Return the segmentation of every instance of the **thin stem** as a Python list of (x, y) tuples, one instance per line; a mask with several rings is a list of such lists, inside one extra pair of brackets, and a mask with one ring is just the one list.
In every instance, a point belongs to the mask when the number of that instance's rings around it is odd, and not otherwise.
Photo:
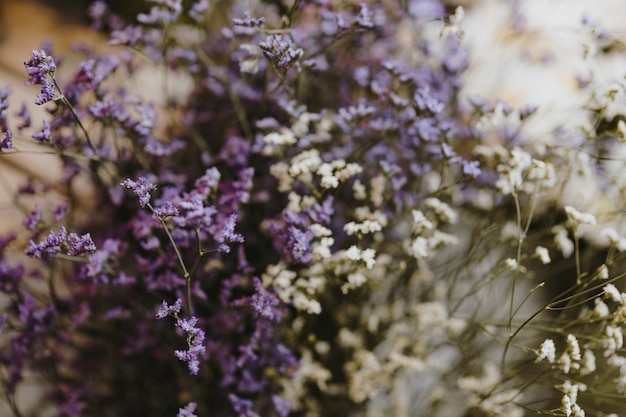
[(191, 316), (193, 313), (191, 298), (191, 276), (187, 269), (179, 249), (174, 240), (163, 218), (157, 215), (153, 206), (149, 202), (147, 206), (160, 223), (166, 234), (175, 252), (180, 266), (183, 272), (183, 276), (186, 282), (186, 291), (187, 301), (186, 299), (188, 314)]
[(95, 148), (92, 142), (89, 134), (82, 122), (76, 111), (74, 107), (65, 96), (62, 91), (55, 77), (51, 73), (51, 77), (57, 90), (60, 94), (60, 99), (66, 106), (69, 109), (85, 137), (86, 142), (93, 153), (93, 158), (98, 160), (98, 156)]

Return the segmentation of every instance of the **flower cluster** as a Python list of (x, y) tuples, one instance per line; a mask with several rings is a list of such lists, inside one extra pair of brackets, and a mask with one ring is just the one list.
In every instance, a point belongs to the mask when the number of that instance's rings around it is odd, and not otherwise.
[[(343, 415), (362, 416), (567, 415), (619, 412), (623, 407), (608, 400), (626, 393), (626, 358), (623, 340), (626, 306), (620, 270), (626, 248), (626, 228), (619, 214), (626, 195), (621, 156), (626, 155), (624, 113), (615, 102), (626, 89), (580, 85), (591, 120), (574, 133), (560, 125), (539, 136), (531, 129), (542, 108), (467, 95), (464, 89), (472, 60), (464, 35), (465, 8), (436, 0), (370, 2), (296, 1), (289, 8), (263, 2), (158, 0), (131, 22), (113, 14), (102, 0), (89, 7), (95, 26), (110, 38), (106, 54), (85, 44), (75, 50), (82, 60), (75, 70), (56, 64), (49, 47), (34, 51), (25, 65), (29, 84), (43, 86), (35, 101), (49, 112), (43, 120), (31, 120), (27, 107), (10, 111), (10, 87), (0, 89), (0, 162), (23, 149), (59, 158), (61, 169), (55, 178), (32, 177), (10, 197), (24, 226), (0, 238), (0, 290), (2, 294), (0, 379), (8, 408), (14, 417), (33, 414), (20, 399), (20, 387), (48, 377), (44, 407), (57, 416), (134, 415), (274, 417)], [(153, 77), (163, 82), (158, 92), (141, 83)], [(595, 192), (593, 201), (579, 197), (581, 184)]]

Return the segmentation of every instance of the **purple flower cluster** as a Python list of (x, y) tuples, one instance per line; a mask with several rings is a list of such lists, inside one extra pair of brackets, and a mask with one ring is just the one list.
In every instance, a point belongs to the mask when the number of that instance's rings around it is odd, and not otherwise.
[[(71, 78), (56, 80), (57, 65), (49, 53), (36, 49), (25, 63), (29, 84), (42, 85), (36, 104), (62, 98), (49, 118), (32, 127), (26, 108), (17, 116), (23, 136), (60, 156), (63, 176), (28, 187), (29, 197), (43, 199), (62, 189), (68, 202), (54, 210), (54, 220), (48, 221), (38, 207), (23, 220), (31, 238), (0, 245), (1, 290), (12, 299), (2, 328), (9, 328), (10, 350), (0, 356), (8, 397), (30, 367), (59, 379), (50, 389), (57, 411), (72, 415), (284, 416), (299, 415), (297, 401), (308, 401), (324, 415), (346, 415), (333, 404), (350, 402), (345, 385), (333, 393), (319, 389), (323, 382), (302, 382), (298, 399), (288, 387), (306, 355), (318, 348), (315, 360), (328, 366), (336, 387), (344, 383), (348, 351), (337, 343), (340, 328), (357, 323), (358, 299), (342, 298), (342, 284), (352, 272), (339, 259), (350, 247), (383, 245), (376, 233), (345, 233), (346, 223), (401, 219), (433, 195), (423, 178), (439, 171), (459, 182), (481, 176), (480, 164), (467, 155), (473, 139), (457, 97), (468, 60), (455, 35), (442, 38), (436, 47), (417, 37), (409, 60), (395, 35), (396, 25), (409, 26), (441, 18), (445, 7), (435, 1), (390, 2), (339, 5), (328, 1), (295, 2), (290, 11), (258, 1), (246, 13), (234, 2), (160, 0), (131, 24), (112, 14), (103, 1), (89, 8), (97, 28), (106, 32), (113, 47), (123, 45), (117, 53), (97, 54), (87, 47), (79, 49), (84, 58)], [(122, 78), (141, 84), (146, 58), (151, 69), (181, 78), (181, 88), (165, 92), (162, 102), (146, 100), (118, 84)], [(0, 150), (12, 148), (15, 141), (9, 130), (8, 89), (0, 90)], [(28, 293), (33, 281), (45, 281), (49, 294)], [(315, 301), (322, 308), (320, 317), (307, 313), (302, 304)], [(18, 260), (23, 255), (43, 261), (36, 265)], [(216, 31), (212, 22), (225, 21), (232, 23)], [(402, 258), (397, 263), (417, 268), (413, 261)], [(320, 346), (329, 346), (336, 354), (326, 355)]]
[(42, 85), (41, 90), (35, 101), (36, 104), (40, 105), (58, 98), (57, 93), (53, 78), (55, 72), (57, 68), (53, 58), (47, 55), (44, 50), (33, 50), (32, 52), (31, 59), (25, 62), (24, 63), (29, 78), (26, 84), (35, 85)]

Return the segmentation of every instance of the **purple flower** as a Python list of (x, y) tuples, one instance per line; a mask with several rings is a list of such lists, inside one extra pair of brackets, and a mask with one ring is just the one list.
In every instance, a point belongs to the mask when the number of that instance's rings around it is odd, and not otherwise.
[(255, 412), (252, 409), (253, 404), (251, 400), (241, 398), (236, 395), (231, 393), (229, 396), (229, 400), (230, 400), (234, 410), (237, 414), (238, 417), (259, 417), (259, 415)]
[(182, 299), (177, 299), (175, 303), (170, 306), (164, 299), (156, 314), (156, 319), (161, 319), (169, 315), (177, 315), (180, 311), (182, 307)]
[(68, 205), (68, 202), (69, 201), (65, 200), (53, 209), (53, 213), (57, 222), (61, 221), (65, 216)]
[(184, 408), (180, 408), (178, 413), (176, 417), (198, 417), (194, 413), (198, 405), (194, 402), (189, 402)]
[(235, 229), (237, 218), (237, 214), (231, 214), (227, 219), (221, 232), (221, 236), (225, 242), (236, 242), (240, 243), (244, 242), (244, 238), (241, 234), (235, 233), (234, 229)]
[(372, 20), (373, 15), (366, 4), (361, 4), (359, 12), (355, 22), (357, 26), (362, 28), (369, 29), (373, 28), (374, 24)]
[(62, 226), (56, 235), (53, 231), (49, 231), (49, 235), (38, 244), (37, 244), (30, 239), (28, 248), (25, 251), (26, 255), (32, 258), (40, 258), (45, 253), (53, 254), (61, 252), (61, 246), (67, 241), (67, 232), (64, 226)]
[(250, 305), (255, 315), (264, 317), (272, 321), (279, 321), (282, 315), (282, 311), (277, 307), (280, 305), (280, 301), (276, 295), (266, 290), (263, 286), (259, 278), (255, 277), (254, 280), (255, 293), (250, 298)]
[(11, 149), (13, 148), (13, 144), (12, 139), (13, 138), (12, 134), (10, 130), (6, 130), (4, 137), (0, 142), (0, 151), (3, 149)]
[(235, 26), (240, 26), (253, 28), (254, 27), (260, 27), (264, 23), (265, 19), (264, 17), (256, 18), (252, 18), (249, 12), (244, 12), (244, 18), (241, 19), (237, 18), (233, 18), (231, 23)]
[(139, 199), (140, 206), (143, 207), (148, 204), (151, 198), (150, 192), (156, 190), (157, 187), (144, 176), (139, 176), (136, 182), (128, 178), (119, 184), (127, 189), (131, 189), (133, 192)]
[(77, 256), (96, 251), (96, 247), (89, 233), (79, 236), (75, 233), (70, 233), (67, 238), (67, 243), (69, 247), (67, 254), (70, 256)]
[(56, 70), (56, 65), (52, 57), (48, 56), (44, 50), (33, 50), (30, 61), (24, 62), (29, 78), (26, 84), (29, 85), (41, 85), (42, 87), (40, 92), (37, 96), (35, 103), (40, 105), (57, 98), (56, 89), (55, 84), (48, 78), (53, 75)]
[(479, 167), (481, 162), (477, 161), (470, 161), (464, 160), (462, 161), (463, 173), (471, 177), (476, 177), (480, 175), (482, 171)]
[(199, 373), (200, 361), (200, 357), (206, 355), (206, 349), (204, 345), (205, 333), (203, 330), (196, 327), (198, 319), (194, 315), (189, 319), (181, 319), (176, 322), (176, 326), (182, 329), (187, 335), (188, 350), (177, 350), (174, 352), (176, 357), (182, 361), (187, 362), (189, 370), (192, 375), (196, 375)]
[(208, 0), (199, 0), (194, 3), (189, 11), (189, 15), (194, 21), (198, 22), (202, 22), (205, 15), (209, 8), (209, 4)]
[(22, 103), (22, 105), (19, 111), (15, 113), (16, 116), (21, 119), (21, 123), (18, 125), (17, 129), (20, 131), (31, 126), (31, 123), (30, 114), (27, 107), (25, 103)]
[(174, 205), (171, 201), (166, 201), (164, 204), (155, 208), (154, 213), (155, 216), (160, 219), (164, 219), (168, 217), (179, 216), (180, 212)]
[(293, 65), (305, 54), (301, 48), (294, 48), (294, 42), (288, 37), (277, 34), (268, 36), (265, 41), (261, 42), (259, 45), (264, 54), (270, 62), (271, 62), (278, 68), (283, 69), (287, 69)]
[(29, 78), (26, 84), (29, 85), (44, 85), (48, 84), (47, 76), (53, 74), (56, 70), (56, 65), (52, 57), (48, 56), (44, 50), (32, 50), (31, 60), (24, 62)]
[(34, 230), (37, 225), (41, 219), (41, 212), (39, 204), (37, 203), (35, 208), (30, 214), (28, 217), (26, 217), (22, 223), (24, 227), (28, 230)]
[(51, 134), (50, 125), (47, 120), (43, 120), (43, 129), (39, 132), (32, 135), (33, 138), (39, 142), (42, 143), (46, 142), (51, 140)]
[(8, 97), (11, 92), (11, 88), (7, 86), (1, 89), (0, 90), (0, 129), (4, 131), (8, 131), (7, 116), (7, 110), (9, 106), (9, 102)]

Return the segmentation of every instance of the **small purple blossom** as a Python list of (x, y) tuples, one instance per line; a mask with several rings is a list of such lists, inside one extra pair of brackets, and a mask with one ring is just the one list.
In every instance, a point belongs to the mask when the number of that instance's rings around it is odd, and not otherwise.
[(96, 247), (89, 233), (87, 233), (81, 236), (75, 233), (70, 233), (67, 238), (67, 243), (69, 246), (67, 254), (70, 256), (78, 256), (96, 251)]
[(11, 92), (11, 88), (8, 86), (0, 89), (0, 130), (4, 131), (8, 131), (7, 117), (8, 115), (7, 110), (9, 106), (9, 102), (8, 97)]
[(14, 114), (21, 120), (21, 123), (17, 126), (18, 131), (20, 131), (31, 126), (31, 122), (30, 113), (25, 103), (22, 103), (22, 105), (19, 111)]
[(194, 402), (189, 402), (184, 408), (180, 408), (178, 413), (176, 417), (198, 417), (194, 413), (198, 405)]
[(13, 144), (12, 139), (13, 138), (12, 134), (10, 130), (7, 130), (4, 135), (3, 139), (1, 140), (0, 141), (0, 151), (3, 149), (11, 149), (13, 148)]
[(68, 205), (69, 204), (67, 200), (64, 200), (63, 202), (54, 207), (53, 212), (53, 213), (55, 217), (55, 221), (60, 222), (65, 216)]
[(40, 92), (37, 96), (35, 103), (40, 105), (53, 100), (57, 98), (57, 94), (55, 85), (50, 79), (56, 70), (56, 65), (52, 57), (47, 55), (46, 51), (40, 50), (32, 50), (31, 60), (24, 62), (29, 77), (26, 83), (28, 85), (41, 85), (42, 87)]
[(43, 120), (43, 129), (40, 131), (32, 135), (32, 137), (36, 140), (41, 143), (47, 142), (51, 140), (51, 134), (50, 125), (48, 121), (47, 120)]
[(178, 298), (172, 306), (168, 305), (164, 299), (158, 310), (155, 317), (158, 319), (161, 319), (169, 315), (177, 315), (182, 308), (182, 300)]
[(133, 192), (139, 199), (140, 206), (143, 207), (148, 204), (151, 198), (150, 192), (155, 190), (158, 188), (153, 183), (144, 176), (139, 176), (136, 182), (128, 178), (119, 184), (122, 186), (133, 191)]
[(44, 50), (32, 50), (31, 60), (24, 62), (29, 78), (26, 84), (29, 85), (44, 85), (48, 84), (47, 77), (56, 71), (56, 65), (53, 58), (47, 55)]
[(22, 223), (24, 227), (28, 230), (34, 230), (41, 219), (41, 210), (39, 204), (37, 203), (34, 210), (29, 214), (29, 216), (24, 219)]
[(41, 258), (44, 253), (53, 254), (61, 252), (62, 245), (67, 241), (67, 232), (64, 226), (62, 226), (57, 234), (50, 230), (48, 237), (45, 238), (38, 244), (31, 240), (29, 241), (29, 245), (25, 252), (30, 258)]
[(259, 45), (264, 54), (270, 62), (271, 62), (278, 68), (283, 69), (287, 69), (293, 65), (305, 54), (301, 48), (294, 48), (295, 46), (293, 42), (289, 37), (276, 34), (268, 36), (265, 41), (261, 42)]
[(480, 175), (481, 174), (480, 163), (479, 161), (470, 161), (464, 160), (462, 161), (463, 173), (471, 177), (476, 177)]
[(155, 208), (154, 213), (155, 216), (160, 219), (164, 219), (168, 217), (179, 216), (180, 212), (176, 206), (170, 201), (166, 201), (164, 204)]
[(231, 214), (227, 219), (221, 232), (221, 236), (225, 242), (234, 242), (241, 243), (245, 240), (241, 234), (235, 233), (235, 228), (237, 220), (237, 214)]
[(280, 301), (276, 295), (266, 290), (263, 286), (259, 278), (255, 277), (254, 280), (255, 293), (250, 298), (250, 305), (255, 315), (264, 317), (272, 321), (279, 321), (282, 315), (282, 311), (277, 307), (280, 305)]
[(208, 0), (199, 0), (194, 3), (189, 11), (189, 15), (194, 21), (198, 22), (202, 22), (205, 14), (209, 9), (210, 5)]
[(176, 322), (176, 326), (182, 329), (187, 335), (188, 350), (177, 350), (174, 352), (176, 357), (182, 361), (187, 362), (189, 370), (192, 375), (198, 375), (200, 368), (200, 357), (206, 355), (206, 348), (204, 345), (205, 333), (203, 330), (196, 327), (198, 318), (193, 316), (189, 319), (181, 319)]

